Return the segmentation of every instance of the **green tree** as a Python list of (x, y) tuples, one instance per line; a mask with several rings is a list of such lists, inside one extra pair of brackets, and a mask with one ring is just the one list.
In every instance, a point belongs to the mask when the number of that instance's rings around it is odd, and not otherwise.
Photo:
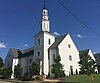
[(2, 78), (2, 72), (4, 64), (3, 60), (0, 56), (0, 78)]
[(53, 62), (51, 71), (55, 76), (56, 78), (63, 77), (65, 76), (64, 69), (63, 71), (63, 66), (60, 62), (61, 60), (60, 56), (57, 56), (54, 60), (54, 64)]
[(4, 78), (8, 78), (6, 77), (7, 75), (7, 68), (3, 68), (2, 73), (2, 77)]
[(89, 75), (89, 78), (93, 80), (93, 75), (95, 72), (96, 66), (96, 62), (92, 59), (90, 55), (87, 55), (85, 52), (84, 55), (80, 55), (81, 57), (80, 62), (79, 60), (79, 64), (80, 68), (81, 66), (80, 71), (81, 69), (80, 74), (85, 74)]
[(40, 65), (39, 61), (34, 61), (32, 64), (32, 73), (35, 75), (39, 75), (40, 69)]
[(79, 62), (80, 65), (78, 65), (82, 68), (80, 68), (81, 70), (81, 74), (86, 74), (90, 75), (91, 73), (95, 73), (96, 66), (96, 62), (88, 55), (83, 57), (82, 56), (82, 60), (81, 58)]
[(19, 65), (18, 63), (16, 67), (15, 65), (14, 74), (15, 79), (16, 78), (20, 78), (22, 70), (20, 63)]
[(11, 78), (12, 72), (12, 68), (10, 67), (8, 68), (3, 68), (2, 72), (3, 78), (7, 78), (7, 79)]
[(4, 64), (3, 60), (0, 56), (0, 68), (3, 68)]
[(7, 74), (8, 78), (11, 78), (12, 72), (12, 68), (10, 67), (8, 68), (7, 69)]

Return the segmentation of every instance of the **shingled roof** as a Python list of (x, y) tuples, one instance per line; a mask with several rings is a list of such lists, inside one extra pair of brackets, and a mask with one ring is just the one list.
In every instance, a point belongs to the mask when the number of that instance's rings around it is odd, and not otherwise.
[(84, 58), (83, 57), (88, 55), (89, 49), (87, 49), (85, 50), (79, 51), (80, 58)]
[(22, 53), (19, 57), (19, 58), (28, 56), (33, 55), (34, 51), (34, 47), (31, 47), (25, 50), (24, 49)]
[(60, 36), (57, 38), (56, 39), (54, 43), (48, 48), (51, 49), (58, 47), (58, 46), (66, 36), (67, 34)]
[(32, 50), (34, 50), (34, 46), (32, 47), (31, 47), (27, 49), (23, 50), (23, 53), (26, 53)]
[(55, 36), (53, 34), (47, 31), (41, 31), (39, 32), (35, 35), (33, 36), (36, 37), (38, 35), (40, 35), (44, 33), (46, 33), (52, 36)]

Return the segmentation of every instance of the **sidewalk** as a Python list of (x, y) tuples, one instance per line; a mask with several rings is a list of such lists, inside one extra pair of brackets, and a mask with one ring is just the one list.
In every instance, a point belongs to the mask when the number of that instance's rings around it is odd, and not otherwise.
[(41, 83), (43, 81), (24, 81), (16, 80), (12, 80), (2, 79), (4, 80), (0, 79), (0, 81), (4, 82), (13, 83)]
[(25, 81), (15, 80), (11, 80), (3, 79), (5, 80), (0, 80), (0, 81), (4, 82), (13, 83), (53, 83), (60, 82), (60, 80), (52, 79), (46, 79), (43, 81), (36, 80), (30, 81)]

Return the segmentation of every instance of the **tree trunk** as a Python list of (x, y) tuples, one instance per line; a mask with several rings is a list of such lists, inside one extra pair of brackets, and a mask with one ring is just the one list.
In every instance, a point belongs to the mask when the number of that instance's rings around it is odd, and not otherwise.
[(89, 75), (89, 82), (92, 83), (91, 80), (91, 75)]
[(93, 73), (91, 73), (91, 80), (94, 80)]

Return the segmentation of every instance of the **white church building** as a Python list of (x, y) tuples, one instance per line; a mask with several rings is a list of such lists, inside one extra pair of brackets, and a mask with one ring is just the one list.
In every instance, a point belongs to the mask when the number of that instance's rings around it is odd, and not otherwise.
[[(42, 74), (42, 72), (46, 75), (48, 75), (50, 72), (50, 75), (52, 75), (51, 71), (52, 65), (54, 62), (54, 58), (55, 60), (56, 56), (60, 55), (61, 59), (61, 62), (64, 66), (65, 73), (68, 77), (70, 75), (71, 71), (72, 70), (73, 70), (73, 74), (75, 74), (77, 69), (78, 73), (79, 71), (79, 65), (78, 63), (80, 59), (79, 58), (79, 52), (74, 43), (69, 33), (68, 33), (64, 35), (58, 36), (60, 37), (56, 37), (51, 33), (50, 32), (50, 22), (48, 14), (48, 11), (44, 5), (44, 7), (42, 13), (42, 15), (40, 25), (40, 30), (34, 37), (34, 46), (25, 50), (17, 50), (17, 52), (18, 52), (16, 56), (18, 56), (17, 59), (18, 59), (17, 64), (20, 63), (23, 70), (22, 71), (22, 76), (26, 75), (25, 74), (25, 73), (29, 73), (29, 71), (32, 66), (32, 62), (35, 60), (41, 61), (40, 62), (40, 74)], [(6, 58), (5, 61), (6, 59), (5, 64), (6, 64), (10, 63), (8, 58), (7, 57), (11, 56), (10, 55), (10, 53), (9, 53)], [(15, 56), (15, 54), (11, 54), (13, 56)], [(14, 64), (13, 62), (13, 65), (16, 65), (16, 63)], [(14, 68), (12, 69), (13, 71), (14, 73)], [(15, 75), (13, 75), (12, 78), (14, 78), (13, 76)]]

